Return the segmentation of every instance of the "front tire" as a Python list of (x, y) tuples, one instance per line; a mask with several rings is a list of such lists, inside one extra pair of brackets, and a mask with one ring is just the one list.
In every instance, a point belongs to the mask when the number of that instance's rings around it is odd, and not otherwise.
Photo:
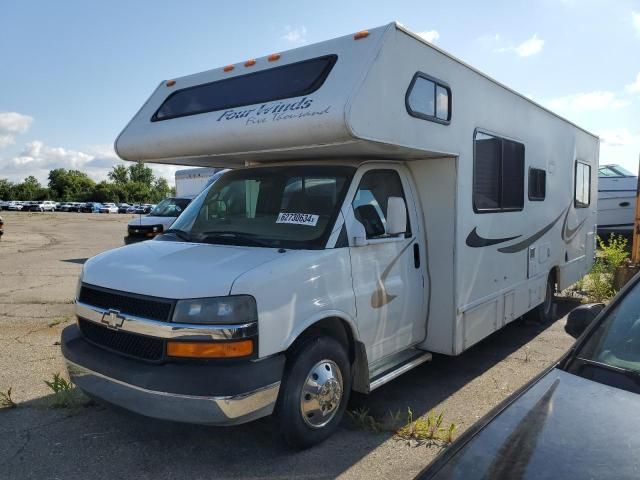
[(344, 414), (348, 402), (351, 389), (351, 377), (350, 364), (345, 348), (336, 340), (330, 337), (321, 336), (307, 339), (294, 346), (288, 358), (278, 400), (274, 414), (278, 422), (280, 432), (285, 442), (291, 447), (297, 449), (308, 448), (325, 440), (336, 430)]

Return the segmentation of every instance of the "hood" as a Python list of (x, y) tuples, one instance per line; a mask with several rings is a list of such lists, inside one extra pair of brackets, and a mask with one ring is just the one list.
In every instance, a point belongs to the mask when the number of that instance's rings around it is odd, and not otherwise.
[(145, 295), (174, 299), (193, 298), (228, 295), (236, 278), (246, 272), (281, 255), (275, 249), (151, 240), (105, 252), (88, 260), (84, 267), (83, 282), (106, 288)]
[(148, 215), (144, 216), (138, 216), (131, 220), (128, 225), (133, 227), (138, 226), (161, 225), (166, 229), (175, 221), (177, 217), (161, 217), (155, 216)]
[(421, 475), (419, 479), (474, 479), (489, 478), (493, 480), (510, 479), (583, 479), (588, 478), (607, 479), (638, 478), (640, 463), (637, 453), (640, 449), (640, 418), (637, 414), (640, 404), (640, 395), (592, 381), (554, 368), (503, 410), (463, 445), (453, 445)]

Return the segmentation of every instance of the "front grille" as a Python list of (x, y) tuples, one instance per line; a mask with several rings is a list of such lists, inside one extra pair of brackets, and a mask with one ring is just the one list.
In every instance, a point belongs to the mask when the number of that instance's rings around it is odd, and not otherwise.
[(90, 321), (80, 318), (78, 322), (81, 332), (88, 341), (96, 345), (125, 355), (144, 360), (156, 362), (162, 360), (164, 353), (164, 340), (158, 338), (148, 337), (127, 332), (113, 330)]
[(163, 321), (169, 321), (173, 305), (173, 301), (151, 297), (135, 296), (122, 292), (95, 288), (87, 285), (83, 285), (80, 292), (79, 301), (86, 304), (104, 309), (114, 309), (120, 312), (148, 319)]

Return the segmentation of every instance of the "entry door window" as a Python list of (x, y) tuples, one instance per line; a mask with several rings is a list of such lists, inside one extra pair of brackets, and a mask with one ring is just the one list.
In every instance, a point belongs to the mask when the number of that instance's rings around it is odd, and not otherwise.
[[(387, 207), (389, 197), (401, 197), (407, 205), (400, 177), (397, 171), (389, 169), (381, 169), (368, 171), (362, 178), (354, 199), (352, 203), (356, 219), (364, 225), (367, 239), (383, 238), (387, 237), (386, 221)], [(411, 236), (409, 219), (407, 214), (407, 228), (406, 237)]]

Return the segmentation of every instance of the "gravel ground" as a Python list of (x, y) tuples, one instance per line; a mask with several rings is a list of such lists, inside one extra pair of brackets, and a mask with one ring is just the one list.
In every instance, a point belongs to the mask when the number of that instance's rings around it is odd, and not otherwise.
[[(121, 245), (129, 215), (3, 212), (6, 233), (0, 243), (0, 392), (11, 388), (18, 408), (0, 410), (0, 477), (15, 479), (93, 479), (134, 478), (138, 479), (263, 478), (411, 478), (433, 460), (442, 447), (438, 445), (409, 443), (395, 439), (392, 433), (372, 433), (346, 418), (338, 432), (324, 444), (303, 452), (291, 452), (278, 441), (271, 418), (237, 427), (215, 428), (176, 424), (148, 419), (93, 404), (69, 408), (53, 408), (51, 392), (43, 381), (64, 370), (57, 340), (63, 327), (73, 321), (72, 299), (82, 262), (92, 255)], [(411, 408), (415, 416), (433, 411), (444, 413), (445, 423), (455, 422), (458, 435), (493, 407), (561, 356), (574, 341), (564, 331), (564, 315), (576, 304), (569, 299), (559, 299), (557, 320), (544, 326), (518, 320), (458, 357), (434, 356), (433, 361), (419, 367), (375, 391), (363, 402), (373, 417), (383, 420), (389, 413)]]

